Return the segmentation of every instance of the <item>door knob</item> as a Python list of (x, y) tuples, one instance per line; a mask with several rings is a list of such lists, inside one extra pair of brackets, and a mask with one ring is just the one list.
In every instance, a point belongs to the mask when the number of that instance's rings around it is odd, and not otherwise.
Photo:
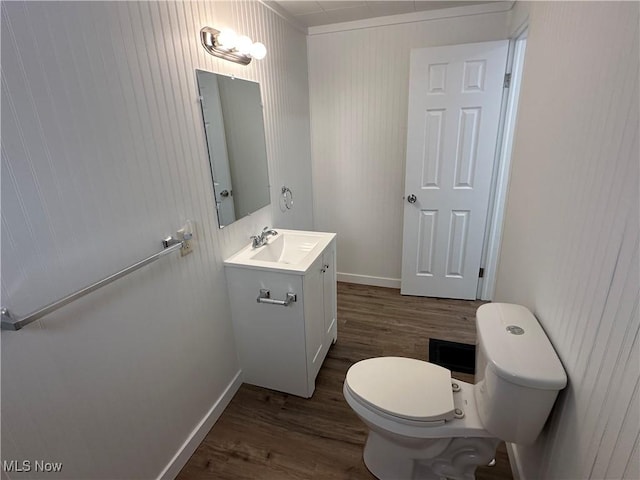
[(407, 200), (408, 202), (413, 204), (414, 203), (417, 201), (417, 197), (413, 194), (410, 194), (407, 198)]
[(227, 196), (228, 198), (230, 194), (228, 190), (224, 189), (226, 190), (223, 190), (220, 194), (220, 196), (226, 198)]

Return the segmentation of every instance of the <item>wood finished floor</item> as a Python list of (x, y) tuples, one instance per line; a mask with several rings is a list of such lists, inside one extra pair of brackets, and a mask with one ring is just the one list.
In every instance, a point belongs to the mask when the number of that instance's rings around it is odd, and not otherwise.
[[(467, 343), (475, 343), (475, 311), (482, 302), (400, 296), (399, 290), (343, 283), (338, 283), (338, 342), (332, 346), (316, 380), (316, 389), (312, 398), (307, 399), (244, 384), (178, 476), (177, 480), (225, 479), (373, 479), (362, 461), (362, 452), (367, 430), (342, 397), (342, 385), (347, 370), (353, 363), (366, 358), (388, 355), (407, 356), (428, 361), (428, 342), (430, 337)], [(504, 445), (500, 444), (495, 466), (477, 468), (476, 478), (480, 480), (513, 479)], [(453, 377), (473, 383), (473, 376), (453, 372)]]

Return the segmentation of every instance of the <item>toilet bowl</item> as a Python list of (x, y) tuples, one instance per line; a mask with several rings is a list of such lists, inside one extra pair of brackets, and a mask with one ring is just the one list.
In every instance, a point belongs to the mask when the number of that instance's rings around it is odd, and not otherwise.
[(343, 393), (347, 402), (369, 429), (363, 455), (365, 465), (378, 479), (474, 479), (477, 466), (487, 464), (494, 458), (496, 447), (502, 440), (524, 444), (533, 442), (542, 428), (558, 393), (566, 384), (566, 375), (554, 350), (536, 319), (525, 307), (507, 304), (486, 304), (479, 308), (476, 320), (478, 335), (475, 385), (452, 379), (450, 371), (440, 366), (415, 359), (400, 357), (380, 357), (363, 360), (351, 366), (344, 381)]
[(343, 387), (343, 393), (347, 402), (370, 430), (363, 454), (365, 465), (377, 478), (386, 479), (472, 478), (477, 465), (488, 464), (493, 458), (499, 440), (486, 430), (479, 419), (475, 404), (472, 384), (452, 379), (450, 371), (442, 367), (422, 361), (400, 357), (379, 357), (358, 362), (348, 372)]

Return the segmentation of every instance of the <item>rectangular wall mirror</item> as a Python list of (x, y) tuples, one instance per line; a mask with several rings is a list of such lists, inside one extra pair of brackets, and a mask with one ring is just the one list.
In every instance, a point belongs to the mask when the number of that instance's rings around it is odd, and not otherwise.
[(196, 70), (205, 133), (219, 225), (222, 228), (256, 211), (270, 203), (269, 184), (265, 137), (262, 103), (259, 83), (221, 75), (201, 70)]

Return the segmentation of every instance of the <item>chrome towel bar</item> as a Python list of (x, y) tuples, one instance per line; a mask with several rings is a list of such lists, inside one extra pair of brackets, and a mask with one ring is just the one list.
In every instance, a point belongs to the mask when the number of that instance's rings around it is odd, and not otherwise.
[(260, 289), (260, 293), (257, 299), (257, 303), (263, 303), (275, 305), (288, 306), (293, 302), (297, 302), (297, 295), (291, 292), (287, 292), (285, 300), (279, 300), (270, 298), (270, 291), (267, 289)]
[(142, 260), (107, 277), (45, 306), (19, 319), (13, 317), (10, 311), (4, 307), (0, 310), (1, 316), (1, 321), (0, 326), (2, 330), (11, 330), (16, 331), (50, 313), (122, 277), (147, 265), (172, 252), (179, 250), (187, 245), (191, 237), (189, 236), (183, 240), (179, 240), (172, 237), (163, 240), (164, 249)]

